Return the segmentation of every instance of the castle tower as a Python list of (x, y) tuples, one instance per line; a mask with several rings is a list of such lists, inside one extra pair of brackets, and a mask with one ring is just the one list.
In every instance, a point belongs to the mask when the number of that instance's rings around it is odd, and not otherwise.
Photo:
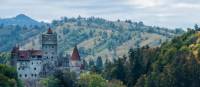
[(19, 50), (19, 48), (20, 47), (17, 46), (13, 47), (13, 48), (11, 52), (11, 59), (10, 64), (11, 66), (16, 67), (17, 63), (17, 59)]
[(43, 56), (45, 60), (44, 62), (48, 62), (46, 63), (51, 64), (49, 65), (54, 67), (57, 66), (58, 62), (57, 59), (58, 61), (58, 57), (57, 53), (58, 49), (56, 48), (58, 48), (57, 43), (57, 34), (56, 33), (52, 33), (54, 32), (49, 28), (47, 32), (48, 33), (42, 34), (42, 46)]
[(75, 48), (73, 50), (70, 60), (70, 71), (75, 72), (78, 76), (80, 74), (81, 70), (82, 63), (81, 62), (80, 56), (76, 45)]

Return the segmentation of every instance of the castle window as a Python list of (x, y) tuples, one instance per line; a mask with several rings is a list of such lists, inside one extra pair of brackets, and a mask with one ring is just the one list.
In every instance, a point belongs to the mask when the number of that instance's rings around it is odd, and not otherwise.
[(52, 62), (53, 60), (53, 55), (51, 58)]
[(32, 64), (33, 66), (33, 61)]
[(54, 48), (54, 46), (51, 47)]
[(38, 74), (35, 74), (35, 78), (37, 75)]
[(36, 68), (33, 69), (36, 70)]
[(20, 70), (20, 68), (17, 69)]
[(30, 75), (33, 77), (33, 74)]
[(19, 78), (20, 77), (23, 75), (19, 74)]
[(27, 77), (27, 74), (25, 74), (25, 77)]
[(38, 58), (42, 58), (42, 56), (37, 56)]

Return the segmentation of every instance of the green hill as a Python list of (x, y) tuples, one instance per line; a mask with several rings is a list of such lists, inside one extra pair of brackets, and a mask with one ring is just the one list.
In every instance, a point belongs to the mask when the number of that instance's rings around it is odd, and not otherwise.
[[(174, 30), (170, 29), (151, 26), (144, 25), (143, 22), (133, 22), (129, 20), (123, 21), (117, 20), (119, 21), (109, 21), (104, 19), (91, 17), (87, 18), (77, 17), (79, 18), (69, 18), (65, 17), (60, 20), (54, 20), (51, 25), (54, 30), (58, 34), (59, 44), (59, 52), (61, 56), (67, 54), (71, 54), (72, 49), (77, 43), (81, 57), (87, 59), (95, 59), (99, 56), (102, 56), (104, 60), (106, 59), (110, 59), (115, 58), (118, 56), (123, 56), (123, 55), (128, 53), (128, 49), (137, 47), (141, 47), (147, 45), (151, 47), (155, 47), (160, 46), (160, 44), (176, 36), (181, 35), (184, 31), (180, 29), (176, 29)], [(23, 47), (24, 49), (37, 48), (39, 49), (39, 45), (36, 44), (38, 44), (40, 39), (39, 38), (40, 35), (37, 35), (37, 36), (30, 38)]]
[(170, 41), (168, 41), (162, 44), (161, 47), (155, 48), (144, 47), (135, 49), (130, 49), (128, 57), (118, 58), (120, 59), (116, 60), (112, 63), (106, 62), (105, 66), (105, 70), (103, 72), (104, 77), (108, 79), (108, 80), (113, 79), (117, 79), (122, 81), (129, 87), (133, 87), (131, 86), (138, 87), (199, 87), (200, 85), (200, 53), (200, 31), (190, 30), (188, 32), (180, 36), (174, 38)]

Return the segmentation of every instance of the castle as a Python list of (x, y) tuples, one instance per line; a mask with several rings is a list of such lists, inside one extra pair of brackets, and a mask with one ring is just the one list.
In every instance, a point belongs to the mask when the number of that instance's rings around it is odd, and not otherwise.
[[(59, 66), (58, 47), (57, 34), (54, 32), (49, 28), (47, 32), (41, 35), (42, 40), (41, 41), (41, 46), (42, 44), (41, 50), (36, 50), (32, 49), (28, 50), (22, 50), (17, 46), (12, 49), (11, 54), (11, 65), (15, 67), (16, 67), (18, 73), (18, 77), (23, 80), (30, 79), (28, 80), (34, 79), (38, 79), (46, 76), (53, 73), (57, 69), (60, 67), (66, 67), (72, 72), (74, 72), (79, 75), (83, 68), (82, 62), (76, 45), (74, 49), (70, 58), (67, 58), (67, 61), (61, 61), (64, 62), (68, 62), (64, 64), (66, 65), (64, 66)], [(66, 68), (61, 68), (64, 69)]]

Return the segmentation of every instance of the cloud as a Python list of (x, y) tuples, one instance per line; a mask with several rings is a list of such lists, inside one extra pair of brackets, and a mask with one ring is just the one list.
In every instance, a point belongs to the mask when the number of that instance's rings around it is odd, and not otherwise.
[(163, 4), (161, 0), (127, 0), (128, 4), (133, 5), (135, 5), (139, 7), (140, 8), (153, 7), (159, 6), (159, 5)]
[(185, 28), (188, 27), (192, 27), (194, 23), (200, 23), (200, 19), (198, 16), (200, 15), (199, 10), (200, 12), (200, 1), (194, 0), (139, 0), (0, 0), (0, 12), (1, 12), (0, 16), (1, 18), (14, 16), (21, 13), (27, 14), (27, 15), (32, 17), (35, 19), (39, 20), (50, 21), (54, 19), (58, 19), (63, 16), (72, 17), (76, 17), (79, 15), (86, 17), (92, 16), (101, 17), (106, 18), (104, 19), (115, 20), (120, 19), (124, 20), (126, 19), (130, 19), (134, 21), (145, 21), (143, 22), (149, 25), (156, 25), (160, 26), (173, 28), (177, 27), (181, 27)]

